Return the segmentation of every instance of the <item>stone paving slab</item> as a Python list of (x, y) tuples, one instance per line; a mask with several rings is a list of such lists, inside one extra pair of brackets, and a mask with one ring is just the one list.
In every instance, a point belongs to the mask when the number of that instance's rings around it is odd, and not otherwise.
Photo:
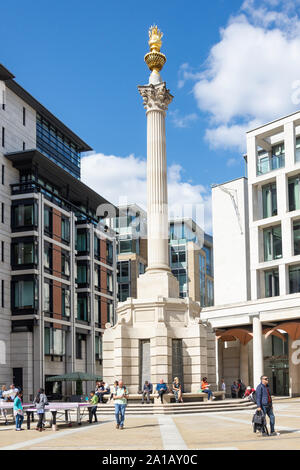
[(291, 400), (273, 404), (276, 418), (276, 429), (280, 432), (280, 436), (266, 438), (253, 434), (251, 423), (253, 410), (217, 413), (202, 413), (197, 415), (163, 416), (151, 416), (127, 417), (124, 430), (115, 429), (114, 415), (100, 419), (100, 423), (91, 425), (85, 422), (80, 427), (75, 424), (70, 428), (67, 424), (60, 424), (57, 432), (53, 432), (49, 427), (41, 434), (34, 429), (16, 432), (13, 425), (8, 426), (0, 425), (0, 449), (77, 450), (172, 450), (181, 449), (184, 453), (184, 449), (199, 450), (207, 449), (254, 450), (300, 450), (300, 400)]

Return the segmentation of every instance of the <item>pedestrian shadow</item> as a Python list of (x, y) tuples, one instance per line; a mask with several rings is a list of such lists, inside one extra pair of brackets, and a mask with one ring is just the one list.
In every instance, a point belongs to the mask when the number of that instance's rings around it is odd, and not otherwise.
[(300, 430), (296, 429), (294, 430), (282, 430), (278, 431), (280, 432), (280, 435), (290, 434), (299, 433)]
[(144, 428), (155, 427), (159, 427), (159, 424), (144, 424), (146, 425), (134, 426), (129, 426), (131, 427), (127, 426), (126, 428), (127, 430), (132, 429)]

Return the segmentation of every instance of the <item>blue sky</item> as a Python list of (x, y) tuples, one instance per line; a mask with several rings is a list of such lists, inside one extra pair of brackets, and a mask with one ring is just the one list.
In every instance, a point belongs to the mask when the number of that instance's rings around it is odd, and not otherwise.
[(155, 22), (164, 33), (162, 51), (167, 55), (167, 63), (161, 74), (175, 98), (169, 109), (167, 120), (167, 147), (171, 205), (178, 199), (178, 192), (192, 204), (201, 199), (205, 208), (205, 226), (210, 232), (210, 185), (243, 176), (245, 171), (242, 155), (245, 150), (245, 131), (300, 108), (299, 102), (292, 97), (300, 77), (300, 37), (299, 2), (286, 0), (213, 0), (209, 2), (200, 1), (164, 0), (148, 2), (128, 1), (65, 0), (46, 2), (16, 0), (2, 5), (0, 37), (1, 49), (0, 61), (16, 75), (16, 80), (94, 148), (96, 154), (83, 159), (83, 179), (104, 196), (116, 202), (119, 196), (145, 206), (146, 117), (136, 85), (147, 84), (149, 74), (143, 58), (148, 49), (148, 27)]

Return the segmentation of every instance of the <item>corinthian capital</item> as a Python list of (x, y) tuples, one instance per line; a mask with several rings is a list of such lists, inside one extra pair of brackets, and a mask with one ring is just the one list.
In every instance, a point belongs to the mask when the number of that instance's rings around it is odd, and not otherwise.
[(144, 108), (148, 111), (152, 110), (161, 111), (167, 111), (169, 105), (172, 101), (173, 97), (167, 89), (165, 82), (154, 85), (150, 84), (145, 86), (139, 86), (138, 89), (143, 99)]

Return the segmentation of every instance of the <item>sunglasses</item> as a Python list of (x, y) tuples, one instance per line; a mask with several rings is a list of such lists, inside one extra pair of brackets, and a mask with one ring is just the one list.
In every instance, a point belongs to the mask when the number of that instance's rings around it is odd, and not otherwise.
[(268, 381), (270, 379), (266, 378), (264, 378), (262, 379)]

